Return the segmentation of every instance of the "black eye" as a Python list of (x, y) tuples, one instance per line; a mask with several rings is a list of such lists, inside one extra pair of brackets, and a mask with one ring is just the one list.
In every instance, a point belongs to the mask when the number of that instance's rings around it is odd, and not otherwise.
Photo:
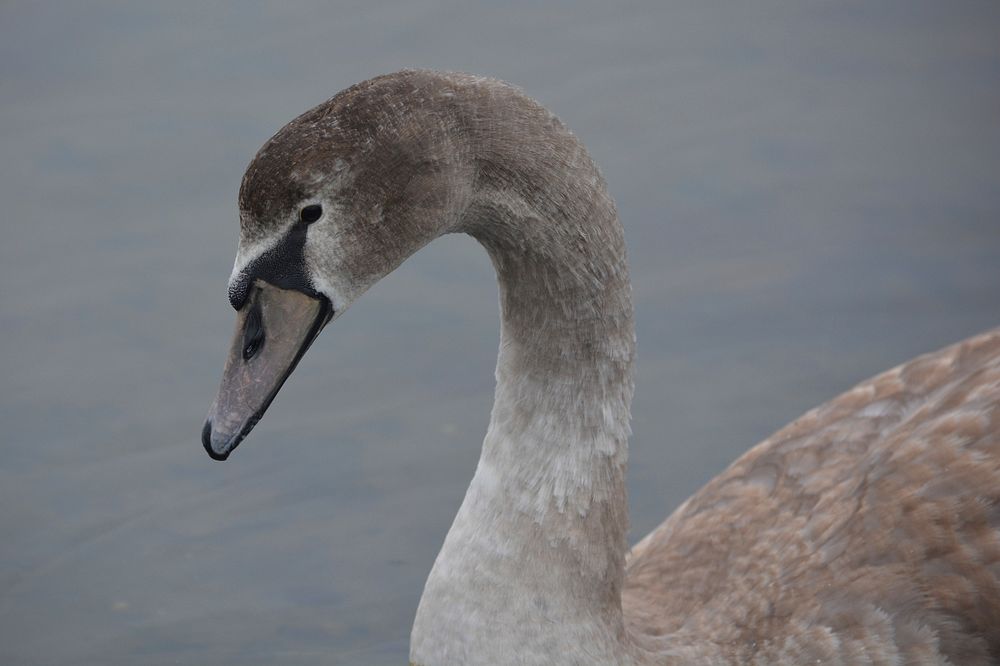
[(309, 205), (301, 209), (300, 214), (300, 220), (308, 224), (316, 221), (322, 216), (322, 207), (317, 204)]

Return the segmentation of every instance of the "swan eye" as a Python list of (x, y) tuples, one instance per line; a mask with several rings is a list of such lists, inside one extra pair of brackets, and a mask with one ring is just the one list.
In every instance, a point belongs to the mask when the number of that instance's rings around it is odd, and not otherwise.
[(308, 224), (316, 221), (322, 216), (322, 207), (317, 204), (316, 204), (303, 207), (300, 212), (300, 217), (301, 221)]

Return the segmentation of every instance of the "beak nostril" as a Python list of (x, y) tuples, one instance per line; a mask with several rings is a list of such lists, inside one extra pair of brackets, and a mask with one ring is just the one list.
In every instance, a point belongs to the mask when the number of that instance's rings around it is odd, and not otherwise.
[(259, 348), (259, 339), (255, 339), (250, 341), (244, 349), (242, 355), (244, 360), (250, 360), (254, 356), (255, 356)]
[(247, 316), (244, 332), (243, 341), (242, 358), (247, 361), (254, 357), (259, 351), (263, 344), (265, 335), (262, 319), (261, 311), (259, 303), (255, 303)]

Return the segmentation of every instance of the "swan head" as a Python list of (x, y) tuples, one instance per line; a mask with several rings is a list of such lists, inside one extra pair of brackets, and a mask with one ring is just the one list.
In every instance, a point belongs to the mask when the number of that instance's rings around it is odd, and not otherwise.
[(458, 136), (447, 111), (455, 96), (453, 80), (428, 72), (402, 72), (356, 85), (292, 121), (265, 143), (245, 172), (239, 194), (240, 242), (229, 285), (229, 301), (237, 313), (236, 328), (224, 368), (222, 382), (202, 431), (203, 446), (212, 458), (224, 461), (255, 425), (308, 347), (328, 323), (340, 315), (358, 296), (436, 236), (455, 230), (472, 185), (454, 142)]

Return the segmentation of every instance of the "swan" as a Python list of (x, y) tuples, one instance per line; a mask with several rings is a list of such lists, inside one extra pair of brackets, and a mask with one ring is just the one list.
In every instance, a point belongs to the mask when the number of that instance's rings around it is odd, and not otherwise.
[(468, 233), (486, 249), (498, 276), (501, 322), (495, 401), (477, 469), (423, 590), (411, 633), (410, 662), (422, 666), (469, 664), (1000, 664), (1000, 329), (987, 332), (882, 373), (811, 411), (747, 452), (681, 506), (660, 526), (628, 551), (625, 477), (635, 350), (633, 315), (622, 228), (604, 181), (582, 145), (553, 114), (507, 83), (464, 74), (406, 70), (359, 83), (293, 120), (265, 143), (246, 170), (239, 193), (240, 241), (228, 291), (238, 321), (219, 390), (201, 434), (209, 456), (224, 461), (251, 430), (314, 339), (363, 292), (427, 243), (446, 233)]

